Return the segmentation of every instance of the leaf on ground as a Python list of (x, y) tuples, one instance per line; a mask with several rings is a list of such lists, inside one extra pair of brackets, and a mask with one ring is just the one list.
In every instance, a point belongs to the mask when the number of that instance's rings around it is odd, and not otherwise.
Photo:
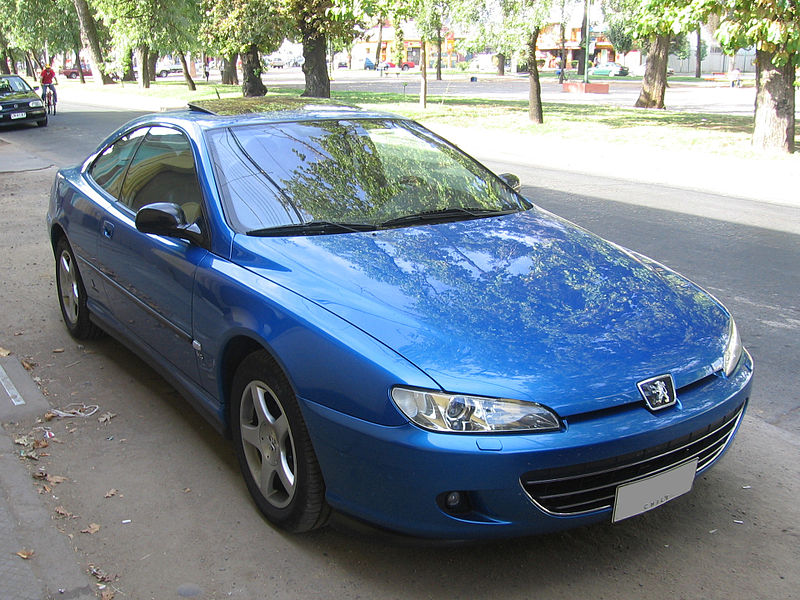
[(57, 417), (57, 415), (53, 412), (48, 410), (44, 415), (44, 420), (48, 422)]
[(25, 435), (21, 435), (14, 438), (14, 443), (18, 445), (26, 446), (30, 444), (32, 444), (32, 440), (29, 436)]
[(31, 550), (23, 549), (15, 553), (23, 559), (27, 560), (33, 557), (35, 553), (35, 551)]
[(101, 596), (101, 600), (113, 600), (114, 596), (115, 596), (114, 591), (109, 589), (106, 589), (102, 591)]
[(39, 470), (41, 471), (36, 471), (32, 473), (32, 477), (35, 479), (39, 480), (43, 480), (47, 478), (48, 477), (47, 472)]
[(62, 506), (58, 506), (54, 509), (56, 513), (56, 514), (62, 517), (67, 518), (77, 518), (77, 516), (69, 512)]
[(98, 581), (102, 583), (109, 582), (113, 581), (114, 578), (106, 573), (101, 569), (90, 563), (89, 568), (90, 574), (95, 577)]
[(24, 359), (23, 360), (22, 358), (21, 363), (24, 368), (29, 371), (33, 370), (36, 366), (35, 362)]
[(89, 526), (84, 529), (81, 530), (81, 533), (93, 534), (98, 532), (100, 529), (100, 525), (95, 523), (90, 523)]
[(104, 424), (110, 422), (111, 419), (117, 416), (116, 414), (110, 412), (106, 412), (99, 417), (98, 420), (99, 423)]
[(62, 353), (66, 350), (63, 348), (56, 348), (51, 351), (54, 353)]
[(114, 488), (112, 488), (106, 492), (104, 497), (106, 498), (110, 498), (114, 496), (118, 493), (118, 490)]
[(46, 479), (50, 483), (56, 484), (61, 483), (62, 483), (68, 480), (69, 479), (64, 476), (54, 475), (47, 475)]
[(10, 356), (11, 352), (8, 350), (2, 347), (0, 347), (0, 357), (6, 357)]
[(49, 442), (45, 440), (34, 440), (33, 445), (33, 447), (37, 449), (41, 448), (45, 448), (49, 446)]

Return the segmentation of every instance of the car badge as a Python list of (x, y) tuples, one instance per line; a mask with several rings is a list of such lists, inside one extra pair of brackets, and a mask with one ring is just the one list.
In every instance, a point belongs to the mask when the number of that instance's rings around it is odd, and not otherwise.
[(677, 398), (673, 379), (670, 374), (665, 374), (642, 381), (636, 384), (649, 409), (653, 411), (657, 411), (673, 405), (677, 402)]

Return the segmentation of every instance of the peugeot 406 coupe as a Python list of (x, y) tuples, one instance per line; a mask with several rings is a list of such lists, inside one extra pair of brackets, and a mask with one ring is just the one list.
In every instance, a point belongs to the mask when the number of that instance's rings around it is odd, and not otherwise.
[(56, 174), (47, 217), (63, 321), (79, 340), (110, 333), (160, 372), (222, 433), (230, 437), (255, 505), (278, 527), (298, 533), (322, 526), (333, 510), (387, 530), (423, 537), (469, 539), (527, 535), (633, 517), (691, 490), (695, 477), (715, 463), (730, 445), (748, 404), (753, 366), (730, 314), (718, 300), (664, 265), (598, 237), (542, 209), (521, 195), (518, 178), (494, 173), (414, 120), (311, 100), (208, 101), (183, 110), (140, 117), (113, 133), (81, 164)]

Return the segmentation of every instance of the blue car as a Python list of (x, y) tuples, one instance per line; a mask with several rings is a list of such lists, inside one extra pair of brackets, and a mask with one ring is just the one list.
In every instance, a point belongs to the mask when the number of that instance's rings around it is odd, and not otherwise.
[(664, 265), (602, 239), (538, 207), (519, 194), (519, 179), (496, 174), (411, 119), (299, 99), (210, 101), (179, 111), (142, 116), (113, 133), (80, 165), (57, 172), (46, 220), (55, 258), (57, 290), (66, 328), (79, 340), (111, 333), (171, 382), (232, 443), (254, 503), (275, 526), (297, 533), (322, 527), (333, 510), (384, 529), (422, 537), (473, 539), (527, 535), (634, 517), (690, 490), (696, 476), (714, 464), (730, 445), (748, 404), (753, 367), (730, 314), (715, 298)]

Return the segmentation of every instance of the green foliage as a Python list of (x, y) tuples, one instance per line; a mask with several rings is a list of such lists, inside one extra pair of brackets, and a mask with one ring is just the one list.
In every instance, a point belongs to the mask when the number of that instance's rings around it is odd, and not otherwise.
[(730, 55), (738, 49), (756, 45), (759, 50), (772, 54), (774, 63), (778, 66), (784, 65), (790, 62), (800, 67), (800, 6), (796, 1), (780, 0), (694, 0), (692, 4), (696, 15), (701, 19), (713, 15), (718, 15), (721, 19), (716, 36), (723, 49)]
[(606, 34), (609, 40), (617, 52), (625, 55), (633, 49), (634, 39), (634, 24), (627, 19), (617, 15), (615, 15), (609, 19), (609, 25)]
[(204, 40), (208, 46), (217, 52), (226, 56), (243, 53), (254, 43), (263, 53), (272, 52), (278, 48), (289, 31), (290, 21), (283, 4), (264, 0), (202, 0), (203, 18), (201, 29)]
[(468, 51), (479, 52), (491, 50), (508, 56), (525, 48), (533, 31), (546, 24), (550, 15), (551, 0), (452, 0), (453, 18), (465, 28), (466, 35), (460, 46)]

